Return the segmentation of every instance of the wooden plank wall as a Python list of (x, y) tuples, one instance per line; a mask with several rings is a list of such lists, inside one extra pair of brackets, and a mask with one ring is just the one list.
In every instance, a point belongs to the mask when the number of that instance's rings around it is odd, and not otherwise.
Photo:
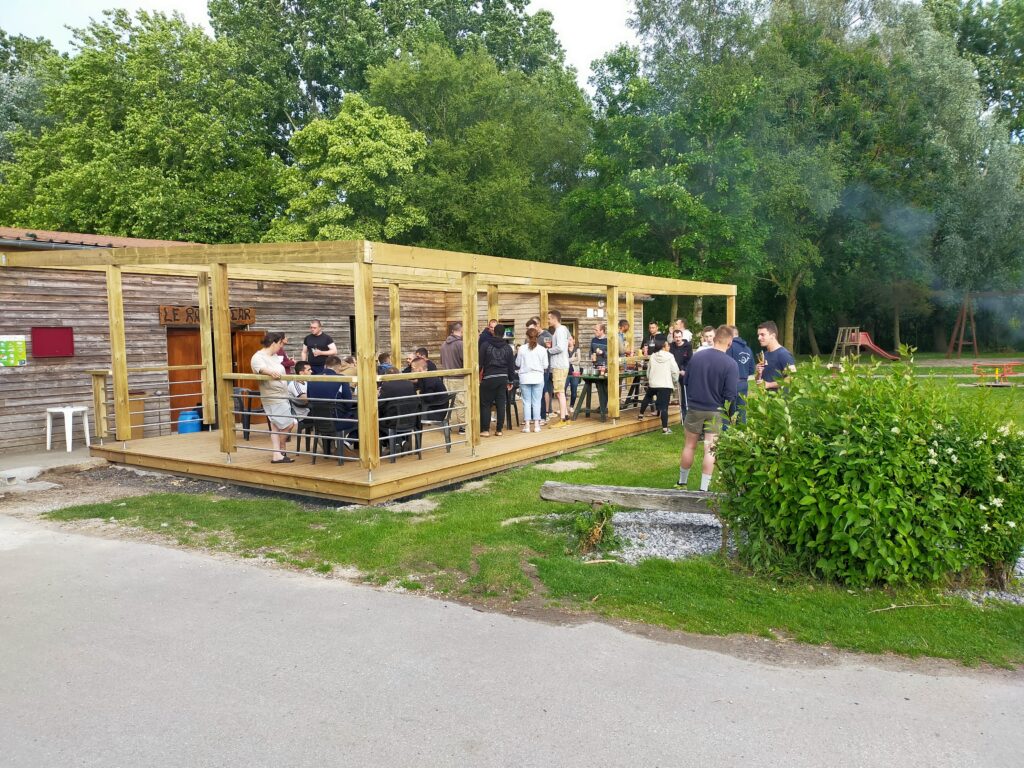
[[(604, 300), (602, 296), (576, 296), (552, 293), (549, 297), (549, 308), (559, 310), (564, 320), (576, 320), (579, 334), (578, 344), (588, 349), (597, 322), (605, 322), (600, 318), (587, 318), (587, 309), (598, 309), (598, 301)], [(525, 340), (526, 321), (538, 314), (540, 303), (538, 293), (499, 293), (499, 320), (514, 320), (516, 342), (520, 343)], [(477, 337), (488, 321), (488, 306), (486, 293), (478, 293), (478, 316), (479, 326), (474, 332)], [(641, 339), (644, 329), (642, 325), (643, 304), (636, 302), (634, 322), (630, 326), (635, 343)], [(459, 294), (447, 294), (446, 313), (450, 321), (459, 317)], [(620, 301), (619, 316), (626, 317), (625, 299)]]
[[(90, 378), (83, 371), (110, 366), (109, 331), (103, 273), (22, 269), (0, 269), (0, 335), (29, 335), (31, 326), (73, 326), (75, 333), (75, 357), (69, 358), (33, 359), (30, 338), (27, 367), (0, 369), (0, 453), (13, 453), (45, 447), (45, 409), (63, 405), (90, 405), (90, 419), (95, 429)], [(290, 337), (289, 353), (297, 357), (311, 317), (321, 319), (343, 355), (351, 351), (349, 316), (354, 315), (351, 287), (250, 281), (230, 281), (230, 304), (255, 307), (257, 322), (252, 328), (284, 331)], [(198, 301), (195, 279), (127, 274), (123, 278), (128, 367), (167, 364), (166, 329), (158, 323), (158, 305), (196, 305)], [(426, 345), (434, 358), (445, 335), (445, 296), (439, 292), (402, 291), (402, 338), (407, 351)], [(374, 293), (377, 350), (390, 349), (388, 288), (380, 287)], [(167, 393), (166, 374), (129, 374), (130, 388)], [(147, 423), (168, 419), (165, 414), (147, 416)], [(81, 443), (80, 422), (76, 422), (76, 445)]]

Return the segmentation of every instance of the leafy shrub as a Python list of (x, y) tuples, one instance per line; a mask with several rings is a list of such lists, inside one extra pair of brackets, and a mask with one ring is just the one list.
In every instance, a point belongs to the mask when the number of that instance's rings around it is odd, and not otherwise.
[(596, 550), (610, 551), (621, 548), (622, 544), (621, 540), (614, 531), (612, 519), (618, 507), (614, 505), (597, 505), (591, 508), (576, 512), (573, 521), (573, 528), (577, 540), (576, 549), (579, 554), (588, 554)]
[(795, 373), (784, 397), (751, 392), (747, 424), (731, 427), (720, 440), (717, 457), (722, 517), (739, 532), (740, 555), (755, 569), (795, 568), (850, 585), (932, 583), (967, 570), (983, 569), (991, 581), (1004, 583), (1024, 545), (1024, 433), (981, 409), (959, 407), (951, 392), (914, 378), (912, 365), (857, 367), (830, 373), (815, 363)]

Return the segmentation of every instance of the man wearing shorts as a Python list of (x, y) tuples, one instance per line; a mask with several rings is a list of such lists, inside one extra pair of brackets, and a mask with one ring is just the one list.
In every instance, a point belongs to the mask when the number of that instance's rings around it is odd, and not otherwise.
[[(557, 411), (561, 423), (565, 425), (569, 420), (568, 408), (565, 391), (569, 367), (569, 357), (568, 353), (569, 335), (568, 329), (561, 324), (561, 313), (556, 310), (551, 310), (548, 314), (549, 325), (552, 329), (552, 342), (549, 350), (553, 392), (552, 411)], [(557, 420), (553, 413), (549, 420)]]
[(688, 407), (684, 423), (685, 441), (680, 460), (679, 486), (686, 487), (698, 440), (703, 431), (705, 437), (700, 490), (707, 491), (713, 474), (715, 460), (714, 449), (726, 417), (726, 407), (734, 408), (737, 397), (738, 367), (735, 360), (726, 353), (732, 342), (733, 335), (730, 326), (723, 325), (715, 329), (712, 347), (706, 349), (702, 354), (693, 356), (687, 369), (687, 389)]

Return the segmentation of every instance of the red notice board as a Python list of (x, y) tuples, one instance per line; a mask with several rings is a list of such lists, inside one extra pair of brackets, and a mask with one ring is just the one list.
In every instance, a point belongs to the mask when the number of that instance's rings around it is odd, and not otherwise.
[(32, 357), (37, 358), (64, 357), (74, 357), (74, 338), (73, 327), (31, 327), (31, 335)]

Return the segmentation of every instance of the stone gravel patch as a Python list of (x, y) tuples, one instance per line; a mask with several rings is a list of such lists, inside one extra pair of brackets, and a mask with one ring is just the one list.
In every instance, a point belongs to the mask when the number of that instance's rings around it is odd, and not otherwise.
[(635, 564), (645, 559), (654, 558), (677, 560), (719, 552), (721, 544), (721, 524), (714, 515), (678, 512), (645, 510), (638, 511), (617, 512), (611, 520), (616, 533), (624, 542), (622, 549), (616, 553), (624, 562)]

